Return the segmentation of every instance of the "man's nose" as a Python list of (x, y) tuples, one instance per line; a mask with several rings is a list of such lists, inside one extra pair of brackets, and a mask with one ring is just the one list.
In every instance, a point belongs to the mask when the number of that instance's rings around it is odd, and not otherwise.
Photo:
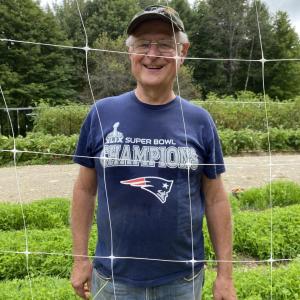
[(147, 52), (147, 55), (156, 56), (160, 56), (161, 54), (158, 47), (157, 43), (151, 43), (150, 45), (149, 43), (149, 48)]

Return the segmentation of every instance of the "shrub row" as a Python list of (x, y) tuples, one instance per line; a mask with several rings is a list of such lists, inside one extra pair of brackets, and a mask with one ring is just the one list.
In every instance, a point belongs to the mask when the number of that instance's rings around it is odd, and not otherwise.
[(219, 129), (231, 129), (237, 131), (244, 129), (249, 129), (261, 131), (266, 131), (266, 112), (265, 108), (267, 108), (268, 116), (268, 122), (270, 127), (274, 128), (295, 129), (299, 129), (300, 123), (300, 115), (294, 113), (300, 110), (300, 97), (297, 97), (294, 101), (284, 102), (278, 102), (272, 101), (267, 97), (266, 106), (262, 96), (247, 92), (238, 94), (236, 99), (232, 96), (222, 97), (218, 97), (214, 94), (210, 94), (207, 99), (207, 101), (192, 101), (197, 105), (202, 106), (210, 112)]
[[(50, 199), (37, 201), (23, 205), (23, 211), (26, 223), (26, 228), (31, 229), (35, 228), (38, 229), (45, 229), (65, 227), (65, 226), (69, 225), (69, 219), (70, 201), (65, 199), (59, 198)], [(22, 230), (24, 227), (24, 223), (23, 216), (20, 204), (6, 203), (0, 203), (0, 230)]]
[(44, 103), (43, 103), (38, 106), (37, 114), (34, 121), (34, 132), (40, 132), (44, 134), (57, 135), (64, 135), (69, 136), (80, 132), (81, 125), (88, 112), (90, 108), (89, 106), (79, 105), (71, 105), (51, 107)]
[[(291, 181), (274, 181), (271, 185), (269, 184), (259, 188), (251, 188), (245, 191), (238, 193), (237, 198), (232, 196), (230, 198), (234, 213), (238, 213), (240, 209), (245, 210), (249, 209), (260, 210), (266, 209), (270, 207), (270, 196), (269, 192), (271, 187), (272, 207), (283, 207), (295, 204), (300, 204), (300, 185)], [(23, 211), (25, 218), (27, 229), (47, 229), (64, 227), (69, 225), (69, 218), (70, 202), (68, 199), (60, 198), (53, 198), (51, 199), (45, 199), (29, 203), (23, 204)], [(0, 230), (4, 231), (11, 230), (21, 230), (24, 228), (24, 224), (22, 212), (20, 204), (12, 203), (2, 203), (0, 205)]]
[(248, 152), (269, 152), (269, 141), (272, 152), (295, 151), (300, 151), (300, 130), (293, 130), (275, 129), (271, 129), (269, 135), (267, 132), (263, 132), (255, 131), (247, 129), (238, 131), (234, 131), (229, 129), (221, 130), (220, 129), (219, 133), (222, 145), (224, 155), (233, 155)]
[[(72, 257), (64, 254), (71, 254), (71, 243), (70, 230), (66, 228), (44, 230), (28, 229), (28, 238), (29, 250), (33, 252), (60, 253), (61, 255), (42, 255), (35, 254), (29, 255), (29, 262), (30, 268), (34, 275), (46, 275), (68, 277), (69, 275)], [(270, 258), (271, 232), (271, 211), (267, 210), (262, 212), (250, 211), (241, 212), (234, 215), (234, 249), (235, 255), (244, 255), (254, 257), (255, 259), (264, 260)], [(300, 205), (295, 205), (283, 208), (273, 208), (273, 257), (278, 259), (285, 258), (295, 258), (300, 252), (300, 231), (298, 230), (300, 222)], [(3, 253), (0, 257), (0, 279), (20, 277), (26, 276), (25, 257), (23, 254)], [(24, 251), (25, 247), (25, 240), (24, 231), (9, 231), (0, 233), (0, 252), (11, 251)], [(206, 226), (204, 228), (206, 259), (214, 259), (214, 255), (211, 244), (209, 241)], [(94, 225), (91, 239), (90, 256), (95, 248), (96, 236), (96, 229)]]
[[(68, 161), (72, 160), (69, 156), (74, 154), (78, 137), (76, 134), (69, 137), (62, 135), (53, 136), (37, 133), (31, 134), (24, 138), (20, 137), (16, 138), (16, 148), (21, 151), (33, 151), (42, 153), (17, 153), (16, 158), (18, 163), (48, 163), (58, 161)], [(269, 141), (267, 132), (263, 132), (248, 130), (235, 131), (227, 129), (219, 131), (224, 155), (233, 155), (246, 152), (265, 152), (269, 150)], [(270, 132), (270, 139), (271, 149), (273, 152), (280, 151), (300, 151), (300, 130), (271, 129)], [(0, 135), (0, 165), (12, 163), (13, 159), (13, 152), (3, 152), (2, 150), (11, 150), (14, 146), (12, 137), (11, 139)]]
[[(237, 131), (244, 129), (249, 129), (261, 131), (266, 131), (266, 119), (265, 104), (262, 95), (256, 95), (250, 92), (239, 92), (235, 97), (231, 96), (219, 97), (214, 94), (210, 94), (206, 101), (193, 101), (195, 104), (203, 107), (209, 111), (214, 119), (219, 129), (231, 129)], [(38, 108), (35, 122), (34, 131), (54, 135), (67, 135), (78, 134), (82, 123), (87, 114), (90, 106), (76, 105), (71, 105), (51, 107), (43, 102)], [(295, 129), (299, 129), (300, 123), (300, 115), (294, 113), (300, 110), (300, 96), (293, 101), (285, 102), (280, 102), (272, 101), (267, 97), (268, 122), (270, 127), (274, 128)]]
[[(266, 300), (271, 298), (271, 291), (274, 299), (279, 300), (298, 300), (300, 296), (299, 273), (300, 263), (297, 259), (296, 261), (284, 266), (274, 268), (272, 274), (272, 285), (271, 287), (270, 268), (266, 266), (261, 266), (253, 269), (236, 267), (234, 271), (234, 280), (237, 293), (239, 299), (248, 300)], [(54, 277), (48, 277), (45, 276), (41, 277), (31, 278), (33, 299), (62, 300), (74, 300), (79, 299), (73, 292), (69, 279)], [(17, 299), (32, 300), (28, 279), (15, 279), (13, 280), (0, 282), (1, 297), (7, 300), (13, 300)], [(205, 282), (202, 299), (205, 300), (212, 300), (212, 286), (216, 273), (211, 269), (207, 269), (205, 273)]]
[[(237, 199), (231, 198), (231, 203), (236, 203), (237, 207), (244, 210), (251, 209), (261, 210), (265, 209), (270, 208), (272, 202), (272, 207), (282, 207), (295, 204), (300, 204), (300, 185), (294, 182), (290, 181), (275, 181), (271, 183), (260, 188), (251, 188), (243, 192), (237, 193)], [(271, 190), (271, 195), (269, 194)]]
[[(282, 208), (277, 207), (263, 211), (245, 211), (234, 214), (234, 249), (235, 253), (239, 253), (254, 257), (262, 260), (270, 258), (271, 248), (271, 228), (272, 230), (272, 247), (273, 257), (278, 259), (291, 258), (295, 258), (300, 252), (300, 205), (293, 205)], [(272, 221), (272, 228), (271, 225), (271, 219)]]
[[(39, 153), (26, 153), (18, 152), (16, 156), (17, 163), (36, 164), (45, 164), (50, 163), (71, 161), (71, 157), (67, 155), (73, 155), (75, 150), (78, 138), (78, 135), (67, 136), (61, 135), (51, 136), (53, 135), (46, 135), (39, 133), (30, 133), (25, 138), (21, 137), (16, 138), (16, 148), (21, 151), (33, 151)], [(14, 148), (14, 143), (13, 138), (9, 137), (0, 136), (0, 150), (10, 150)], [(13, 153), (9, 152), (0, 152), (0, 165), (5, 165), (13, 162)], [(54, 153), (56, 154), (49, 154)]]
[[(270, 258), (271, 250), (271, 237), (272, 239), (272, 247), (273, 257), (277, 259), (294, 258), (300, 253), (300, 246), (299, 242), (300, 238), (300, 205), (292, 205), (283, 208), (279, 207), (271, 209), (263, 211), (242, 211), (236, 210), (233, 216), (233, 246), (234, 256), (238, 259), (241, 255), (260, 260), (266, 260)], [(208, 233), (206, 219), (204, 219), (203, 226), (203, 231), (205, 243), (205, 247), (206, 259), (215, 259), (215, 255)], [(272, 238), (271, 235), (271, 216), (272, 218)]]
[(2, 299), (11, 300), (21, 299), (24, 300), (40, 299), (55, 300), (79, 300), (80, 298), (76, 296), (72, 288), (69, 280), (65, 278), (54, 277), (40, 276), (42, 277), (31, 278), (32, 294), (31, 293), (30, 284), (29, 279), (16, 279), (12, 280), (0, 281), (0, 285), (1, 295)]

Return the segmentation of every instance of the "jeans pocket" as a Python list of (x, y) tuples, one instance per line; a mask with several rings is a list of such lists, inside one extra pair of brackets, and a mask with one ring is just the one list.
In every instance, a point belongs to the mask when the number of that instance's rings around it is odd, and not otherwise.
[(200, 275), (201, 274), (203, 274), (203, 275), (202, 275), (204, 279), (204, 269), (203, 266), (198, 272), (194, 272), (194, 274), (192, 273), (189, 275), (183, 278), (184, 281), (189, 282), (190, 282), (197, 279)]
[(97, 277), (101, 280), (106, 281), (110, 281), (111, 279), (111, 277), (107, 277), (103, 275), (95, 268), (94, 267), (94, 271), (96, 276)]
[(109, 277), (105, 277), (105, 276), (101, 274), (94, 268), (93, 270), (92, 281), (91, 292), (94, 300), (106, 299), (108, 298), (103, 296), (104, 290), (110, 290), (109, 286), (110, 286), (111, 279)]

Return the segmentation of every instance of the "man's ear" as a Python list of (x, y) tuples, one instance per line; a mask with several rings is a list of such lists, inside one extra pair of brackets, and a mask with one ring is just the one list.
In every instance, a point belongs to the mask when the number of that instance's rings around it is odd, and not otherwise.
[(185, 59), (185, 57), (187, 57), (189, 46), (190, 48), (190, 43), (186, 43), (182, 44), (182, 46), (180, 55), (181, 59), (180, 60), (180, 64), (183, 64)]

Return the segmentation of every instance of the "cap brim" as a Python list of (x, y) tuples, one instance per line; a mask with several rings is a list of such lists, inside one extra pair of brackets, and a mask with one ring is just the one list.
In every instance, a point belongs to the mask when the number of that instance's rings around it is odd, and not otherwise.
[(178, 31), (182, 30), (178, 27), (178, 25), (171, 21), (168, 17), (161, 14), (155, 13), (149, 13), (140, 16), (133, 20), (131, 24), (129, 26), (127, 30), (127, 34), (129, 35), (133, 33), (140, 24), (146, 21), (155, 20), (161, 20), (167, 23), (172, 24), (173, 24), (175, 29)]

